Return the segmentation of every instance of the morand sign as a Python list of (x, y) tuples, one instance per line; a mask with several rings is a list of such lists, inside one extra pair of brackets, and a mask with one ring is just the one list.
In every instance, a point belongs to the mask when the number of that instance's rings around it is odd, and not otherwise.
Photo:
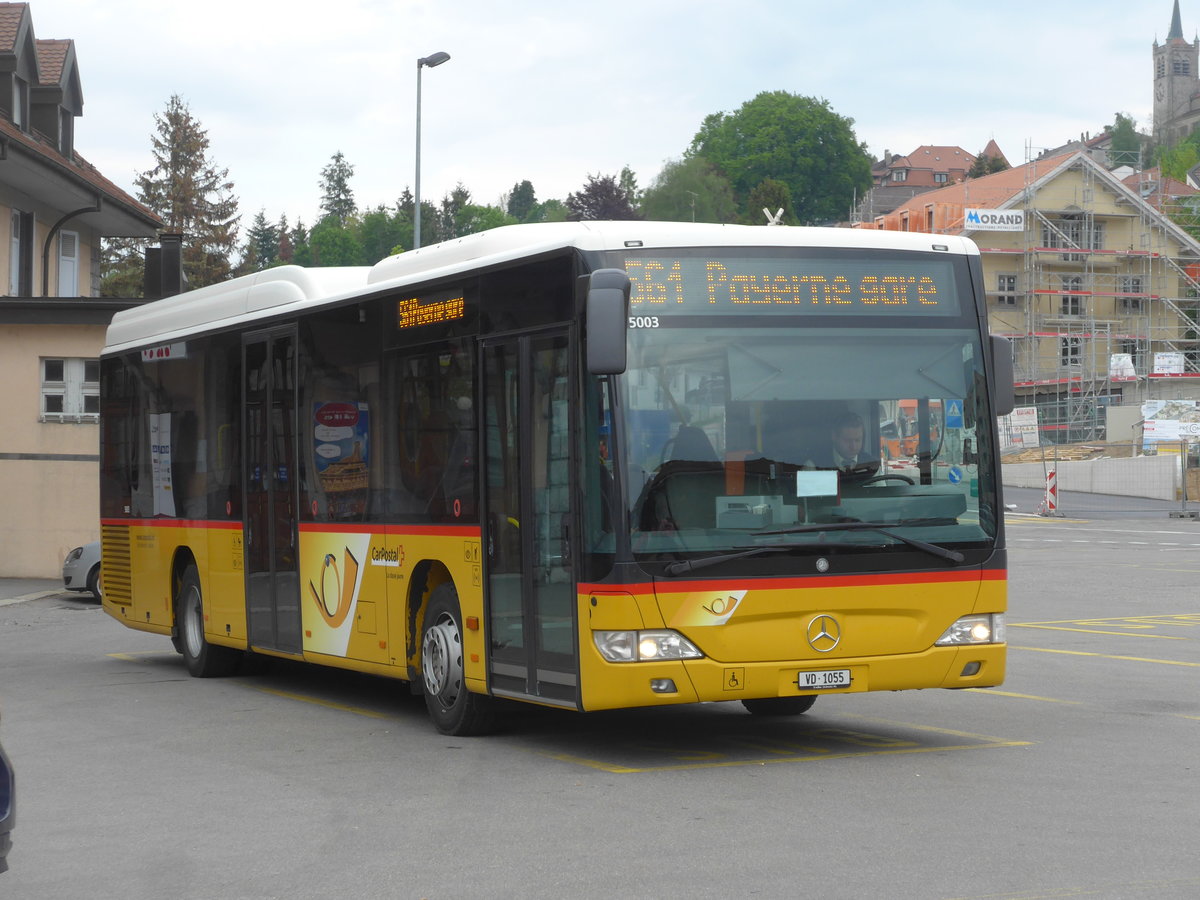
[(1003, 210), (969, 208), (965, 209), (965, 221), (964, 225), (966, 229), (989, 231), (1023, 231), (1025, 227), (1025, 216), (1023, 210)]

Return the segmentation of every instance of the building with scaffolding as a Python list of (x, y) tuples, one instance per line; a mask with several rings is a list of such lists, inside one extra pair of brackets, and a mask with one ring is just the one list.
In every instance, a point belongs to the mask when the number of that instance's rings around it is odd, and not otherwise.
[(1104, 439), (1107, 406), (1136, 406), (1153, 399), (1200, 399), (1200, 244), (1149, 201), (1138, 180), (1128, 186), (1082, 150), (1037, 159), (1024, 165), (916, 196), (890, 213), (858, 227), (967, 235), (981, 247), (990, 331), (1013, 339), (1017, 406), (1036, 407), (1043, 441), (1066, 442)]

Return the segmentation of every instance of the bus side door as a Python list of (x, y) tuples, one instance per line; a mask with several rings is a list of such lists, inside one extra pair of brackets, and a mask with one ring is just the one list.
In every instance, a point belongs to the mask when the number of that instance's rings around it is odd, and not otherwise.
[(249, 637), (251, 646), (291, 653), (302, 652), (298, 554), (298, 491), (296, 337), (293, 329), (248, 335), (244, 342), (244, 459), (245, 571)]
[(579, 705), (572, 497), (574, 493), (572, 386), (574, 382), (570, 336), (566, 330), (486, 341), (483, 350), (485, 437), (484, 465), (486, 594), (489, 630), (489, 677), (493, 693), (575, 708)]

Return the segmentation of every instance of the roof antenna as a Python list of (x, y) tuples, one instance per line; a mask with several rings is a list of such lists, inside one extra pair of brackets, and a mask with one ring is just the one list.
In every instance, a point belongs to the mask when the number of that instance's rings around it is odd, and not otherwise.
[(777, 210), (775, 214), (771, 213), (768, 208), (763, 208), (763, 212), (767, 219), (767, 226), (777, 226), (782, 225), (782, 218), (784, 211), (782, 207)]

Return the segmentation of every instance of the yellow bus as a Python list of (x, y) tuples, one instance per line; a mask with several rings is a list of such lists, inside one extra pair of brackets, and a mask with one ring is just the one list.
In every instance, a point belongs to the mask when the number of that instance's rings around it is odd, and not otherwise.
[[(116, 314), (101, 358), (103, 609), (129, 627), (170, 637), (192, 676), (230, 675), (251, 657), (284, 657), (401, 679), (424, 694), (434, 725), (447, 734), (481, 733), (493, 725), (498, 697), (579, 711), (735, 700), (753, 714), (802, 714), (820, 694), (999, 685), (1005, 670), (1006, 567), (995, 419), (1012, 407), (1011, 352), (1004, 340), (987, 336), (978, 250), (958, 237), (852, 230), (635, 222), (588, 222), (506, 227), (387, 258), (371, 268), (276, 268)], [(881, 426), (899, 408), (911, 410), (915, 452), (901, 460), (884, 453)], [(853, 460), (830, 458), (840, 441), (856, 446)]]

